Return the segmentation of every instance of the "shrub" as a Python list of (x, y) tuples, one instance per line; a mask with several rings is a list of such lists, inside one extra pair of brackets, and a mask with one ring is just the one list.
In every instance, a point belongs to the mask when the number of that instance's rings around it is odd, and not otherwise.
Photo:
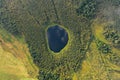
[(94, 18), (96, 13), (95, 12), (97, 7), (97, 3), (96, 0), (85, 0), (85, 2), (84, 0), (78, 9), (76, 9), (76, 11), (78, 15), (82, 15), (88, 18), (89, 19), (90, 19)]

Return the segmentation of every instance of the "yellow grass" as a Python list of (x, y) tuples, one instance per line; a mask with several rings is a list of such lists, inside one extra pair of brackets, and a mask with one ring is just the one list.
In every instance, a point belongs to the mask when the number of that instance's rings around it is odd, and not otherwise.
[[(119, 80), (120, 78), (120, 73), (113, 71), (116, 70), (120, 71), (120, 67), (114, 64), (108, 59), (111, 55), (109, 54), (104, 54), (98, 51), (95, 41), (93, 41), (90, 46), (90, 48), (86, 55), (86, 57), (82, 64), (82, 66), (81, 70), (80, 70), (76, 73), (73, 75), (73, 80), (110, 80), (108, 79), (115, 80)], [(100, 40), (106, 43), (107, 44), (111, 44), (104, 38), (103, 33), (104, 29), (102, 28), (108, 23), (98, 23), (97, 20), (93, 23), (92, 29), (94, 36)], [(113, 54), (116, 53), (119, 57), (120, 55), (120, 50), (116, 49), (112, 47)], [(111, 72), (108, 71), (111, 70)]]
[(74, 73), (73, 78), (73, 80), (78, 80), (78, 77), (76, 73)]
[(104, 26), (108, 23), (101, 23), (97, 22), (97, 21), (96, 19), (93, 23), (92, 29), (95, 36), (97, 38), (102, 41), (106, 43), (108, 43), (108, 42), (104, 37), (103, 33), (104, 31)]
[[(33, 62), (26, 44), (25, 44), (24, 40), (21, 42), (17, 40), (19, 39), (14, 38), (14, 37), (4, 31), (0, 31), (0, 40), (3, 42), (0, 42), (0, 80), (36, 80), (36, 76), (38, 75), (38, 69)], [(8, 38), (11, 37), (12, 41), (12, 42), (7, 41), (6, 39)], [(4, 35), (4, 39), (3, 37)]]

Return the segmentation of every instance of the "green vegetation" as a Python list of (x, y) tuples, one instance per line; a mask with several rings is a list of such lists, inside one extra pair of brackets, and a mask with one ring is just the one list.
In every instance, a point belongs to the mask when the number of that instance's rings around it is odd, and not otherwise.
[(1, 23), (5, 29), (12, 34), (16, 36), (20, 35), (20, 31), (18, 25), (16, 25), (16, 23), (12, 16), (10, 15), (9, 11), (6, 11), (2, 8), (0, 8), (0, 23), (1, 21), (0, 25)]
[[(96, 76), (102, 80), (103, 80), (104, 76), (108, 76), (108, 67), (106, 68), (107, 64), (109, 64), (110, 67), (113, 62), (119, 61), (119, 57), (116, 58), (116, 54), (113, 58), (113, 55), (107, 53), (112, 53), (114, 48), (110, 45), (103, 41), (100, 41), (103, 39), (98, 39), (104, 34), (100, 34), (102, 30), (96, 30), (101, 26), (97, 26), (95, 33), (93, 28), (95, 28), (91, 24), (96, 15), (97, 9), (97, 4), (98, 6), (97, 0), (68, 0), (70, 1), (64, 0), (11, 0), (0, 0), (0, 4), (3, 3), (0, 6), (0, 25), (2, 25), (6, 32), (13, 36), (12, 37), (17, 36), (15, 37), (21, 36), (25, 39), (25, 43), (27, 43), (29, 50), (30, 54), (27, 58), (28, 62), (32, 64), (31, 68), (32, 67), (36, 68), (35, 67), (32, 62), (30, 62), (32, 58), (35, 63), (39, 68), (39, 72), (38, 79), (41, 80), (72, 80), (73, 76), (73, 74), (77, 74), (75, 78), (73, 78), (77, 80), (76, 77), (78, 75), (78, 80), (93, 80), (97, 80)], [(68, 33), (69, 37), (69, 39), (68, 43), (65, 48), (60, 51), (59, 54), (56, 54), (50, 50), (49, 51), (48, 44), (46, 38), (46, 31), (50, 25), (54, 25), (55, 24), (60, 25), (64, 28), (65, 28)], [(114, 32), (115, 33), (110, 32), (108, 35), (108, 33), (104, 33), (106, 39), (107, 39), (111, 38), (112, 42), (117, 42), (113, 40), (118, 40), (119, 36)], [(21, 72), (21, 73), (25, 73), (31, 76), (32, 77), (34, 77), (38, 74), (34, 71), (38, 72), (32, 68), (32, 69), (27, 66), (24, 67), (28, 67), (28, 72), (23, 72), (27, 70), (26, 69), (22, 71)], [(6, 37), (6, 36), (1, 35), (3, 39), (7, 39), (7, 41), (12, 42), (11, 38), (11, 36)], [(105, 72), (103, 71), (107, 71), (103, 74), (106, 74), (101, 76), (100, 73)], [(115, 52), (118, 56), (119, 51), (115, 50)], [(4, 48), (4, 49), (9, 51), (9, 49), (5, 47)], [(110, 61), (112, 59), (111, 63), (110, 63), (106, 63)], [(19, 47), (16, 43), (17, 49)], [(0, 34), (3, 33), (2, 30)], [(107, 56), (107, 58), (105, 54), (109, 55)], [(104, 54), (99, 54), (99, 53), (103, 53)], [(16, 58), (13, 60), (16, 61)], [(19, 58), (22, 60), (23, 56), (22, 58)], [(120, 68), (116, 68), (114, 69), (118, 69)], [(99, 35), (98, 32), (96, 31), (99, 31)], [(119, 42), (115, 43), (118, 44)], [(33, 57), (31, 58), (30, 55)], [(109, 69), (113, 70), (112, 68)], [(99, 71), (95, 71), (98, 70), (99, 68)], [(105, 78), (106, 80), (109, 79)], [(96, 43), (93, 42), (96, 41)], [(21, 66), (20, 63), (19, 66)], [(82, 4), (77, 4), (80, 3)], [(19, 49), (22, 50), (24, 49)], [(27, 64), (26, 62), (25, 65)], [(84, 74), (79, 74), (82, 73)], [(17, 74), (20, 75), (22, 74)]]
[(80, 6), (76, 11), (78, 15), (81, 15), (85, 16), (85, 17), (90, 19), (94, 18), (96, 14), (97, 6), (98, 5), (96, 0), (84, 0), (81, 4)]
[(23, 38), (18, 40), (17, 38), (16, 38), (5, 30), (2, 26), (1, 24), (0, 27), (0, 80), (36, 80), (38, 72), (38, 69), (33, 62), (32, 57), (30, 55), (29, 51), (27, 47), (27, 45), (24, 40)]
[(99, 51), (105, 54), (110, 53), (111, 53), (111, 47), (107, 44), (99, 40), (96, 40), (96, 43)]
[(120, 56), (116, 53), (112, 53), (110, 56), (109, 61), (114, 64), (118, 66), (120, 66)]
[(120, 0), (109, 0), (107, 1), (111, 1), (111, 3), (115, 6), (119, 6), (120, 4)]
[[(19, 8), (17, 12), (20, 12), (21, 15), (15, 14), (17, 15), (14, 15), (16, 11), (14, 11), (11, 13), (12, 10), (7, 7), (8, 11), (4, 11), (3, 13), (6, 13), (6, 20), (8, 20), (10, 15), (10, 17), (12, 17), (10, 21), (12, 22), (14, 21), (16, 25), (19, 25), (17, 27), (18, 32), (22, 33), (24, 35), (27, 45), (28, 43), (29, 50), (33, 59), (34, 63), (42, 70), (44, 70), (45, 73), (50, 72), (50, 73), (59, 74), (61, 78), (66, 79), (68, 79), (68, 76), (71, 76), (73, 72), (75, 72), (79, 70), (81, 66), (80, 66), (85, 56), (86, 52), (86, 51), (88, 48), (88, 44), (90, 40), (91, 35), (90, 26), (90, 22), (86, 18), (82, 17), (81, 18), (77, 17), (76, 18), (70, 14), (63, 15), (62, 13), (66, 13), (68, 11), (66, 10), (65, 11), (61, 9), (61, 6), (56, 5), (49, 7), (50, 4), (47, 6), (40, 2), (42, 1), (38, 1), (39, 5), (33, 1), (32, 0), (32, 4), (30, 3), (26, 7), (27, 2), (25, 2), (21, 0), (21, 3), (20, 1), (16, 1), (22, 6), (23, 11), (22, 12)], [(45, 31), (50, 24), (59, 24), (64, 26), (65, 24), (65, 27), (69, 34), (67, 35), (70, 35), (70, 39), (66, 47), (61, 51), (59, 55), (55, 55), (53, 52), (49, 51), (47, 44), (46, 37), (46, 31)], [(12, 27), (16, 27), (17, 26), (14, 26), (10, 27), (6, 25), (7, 28), (4, 27), (5, 29), (11, 33), (13, 33), (14, 31), (14, 30)], [(36, 8), (36, 11), (33, 12), (32, 8), (36, 7), (31, 5), (42, 6), (39, 11), (39, 8)], [(52, 75), (48, 75), (39, 75), (39, 79), (41, 77), (46, 77), (45, 80), (48, 76), (52, 77)], [(46, 9), (54, 10), (52, 11), (46, 11), (40, 14), (37, 14), (41, 11), (48, 10)], [(71, 19), (75, 18), (74, 19), (75, 19), (76, 22), (71, 22)], [(3, 25), (9, 23), (7, 22), (2, 22)], [(59, 10), (56, 14), (56, 6)], [(48, 1), (48, 2), (52, 3), (56, 3), (53, 1), (52, 2)], [(70, 10), (68, 6), (66, 9), (67, 9)], [(58, 17), (58, 14), (62, 14), (60, 15)], [(48, 19), (49, 17), (50, 21), (49, 22)], [(16, 23), (16, 20), (20, 20), (18, 21)], [(77, 21), (81, 20), (81, 22), (79, 22)], [(4, 14), (1, 16), (4, 17)], [(64, 7), (66, 6), (64, 3)], [(61, 17), (60, 18), (60, 19), (57, 18)], [(2, 19), (1, 19), (2, 21), (4, 20)], [(48, 22), (47, 21), (47, 25), (46, 22), (47, 20)], [(22, 27), (19, 27), (20, 25)], [(15, 28), (15, 31), (17, 30)], [(65, 12), (60, 12), (63, 11)], [(53, 6), (54, 8), (52, 8)], [(70, 15), (71, 17), (69, 17)], [(10, 30), (8, 29), (12, 29)], [(12, 32), (11, 30), (13, 30)], [(51, 15), (53, 16), (50, 16)]]
[(120, 45), (120, 36), (118, 34), (117, 30), (115, 30), (113, 25), (108, 25), (107, 27), (106, 25), (103, 35), (106, 37), (104, 38), (114, 44)]
[(60, 80), (60, 75), (51, 73), (46, 72), (48, 73), (43, 72), (45, 71), (40, 71), (40, 73), (38, 74), (42, 75), (37, 78), (40, 80)]

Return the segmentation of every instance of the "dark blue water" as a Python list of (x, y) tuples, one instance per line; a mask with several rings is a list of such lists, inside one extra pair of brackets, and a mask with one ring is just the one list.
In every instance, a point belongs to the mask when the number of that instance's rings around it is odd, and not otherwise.
[(62, 28), (56, 25), (57, 26), (55, 26), (48, 28), (47, 33), (47, 35), (49, 47), (52, 51), (56, 52), (60, 52), (66, 45), (68, 41), (68, 34), (65, 30), (65, 29)]

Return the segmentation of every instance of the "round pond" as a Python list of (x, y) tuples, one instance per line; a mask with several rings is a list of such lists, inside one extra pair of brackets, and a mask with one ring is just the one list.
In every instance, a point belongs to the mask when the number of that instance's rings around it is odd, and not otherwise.
[(56, 52), (60, 52), (66, 45), (68, 41), (68, 32), (67, 34), (66, 30), (61, 27), (57, 25), (50, 27), (47, 29), (47, 36), (49, 47), (52, 51)]

